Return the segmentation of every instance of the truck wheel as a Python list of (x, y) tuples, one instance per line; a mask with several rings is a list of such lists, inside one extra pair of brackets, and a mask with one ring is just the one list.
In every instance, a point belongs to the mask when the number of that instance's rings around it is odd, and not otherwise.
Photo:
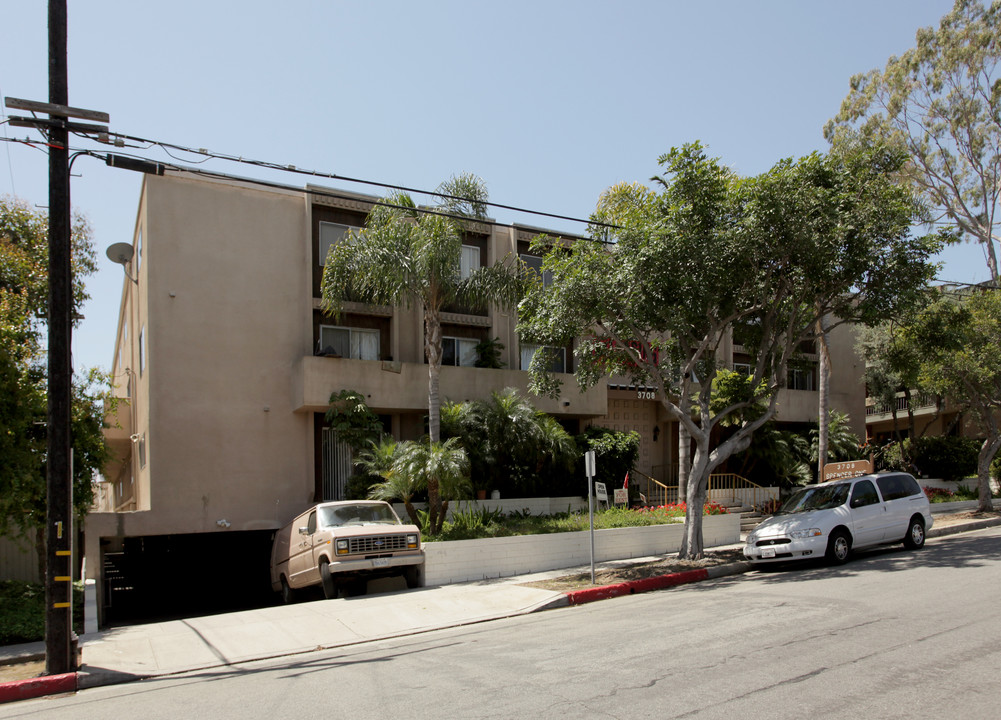
[(412, 589), (420, 587), (419, 576), (419, 570), (418, 566), (410, 566), (405, 570), (403, 575), (408, 588)]
[(292, 604), (295, 600), (295, 595), (286, 578), (283, 574), (280, 579), (281, 583), (281, 588), (280, 593), (283, 604)]
[(319, 566), (319, 572), (324, 595), (325, 599), (335, 599), (338, 594), (337, 584), (333, 578), (327, 560), (322, 560)]

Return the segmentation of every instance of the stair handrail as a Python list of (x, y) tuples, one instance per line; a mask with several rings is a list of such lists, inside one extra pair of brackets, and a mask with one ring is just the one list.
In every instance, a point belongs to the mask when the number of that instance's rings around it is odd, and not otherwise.
[(750, 490), (751, 507), (757, 507), (771, 496), (767, 488), (752, 482), (736, 473), (721, 473), (719, 474), (711, 474), (709, 478), (707, 497), (707, 502), (714, 502), (728, 492), (731, 500), (737, 500), (737, 490)]
[[(645, 479), (648, 487), (652, 486), (654, 491), (650, 497), (644, 497), (645, 504), (663, 505), (667, 505), (669, 496), (673, 493), (676, 503), (678, 486), (669, 486), (641, 471), (634, 468), (630, 471), (630, 475), (638, 475)], [(651, 501), (651, 496), (658, 496)], [(655, 502), (659, 498), (661, 502)]]

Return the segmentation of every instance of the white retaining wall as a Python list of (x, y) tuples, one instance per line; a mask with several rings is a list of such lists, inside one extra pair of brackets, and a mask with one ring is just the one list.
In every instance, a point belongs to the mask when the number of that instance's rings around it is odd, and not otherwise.
[[(450, 501), (447, 513), (447, 517), (460, 510), (487, 508), (493, 510), (499, 510), (505, 513), (527, 510), (531, 515), (550, 515), (567, 512), (587, 512), (587, 498), (574, 497), (556, 497), (470, 500)], [(404, 522), (408, 522), (406, 509), (403, 503), (393, 503), (394, 510)], [(414, 503), (414, 508), (427, 509), (427, 503)]]
[[(426, 555), (424, 585), (431, 586), (509, 576), (586, 565), (590, 563), (590, 542), (589, 531), (428, 543), (424, 546)], [(683, 523), (632, 528), (603, 529), (595, 531), (595, 562), (674, 553), (680, 548), (684, 527)], [(703, 534), (705, 547), (740, 543), (739, 515), (727, 514), (703, 517)]]

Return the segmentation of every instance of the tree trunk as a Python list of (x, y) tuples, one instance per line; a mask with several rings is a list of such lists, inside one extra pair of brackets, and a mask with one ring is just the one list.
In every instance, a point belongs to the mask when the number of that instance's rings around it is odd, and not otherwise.
[(703, 524), (703, 516), (707, 493), (709, 472), (708, 435), (704, 438), (696, 438), (696, 446), (687, 488), (686, 499), (685, 530), (678, 556), (681, 559), (697, 560), (704, 557)]
[(993, 507), (990, 483), (990, 465), (1001, 444), (1001, 435), (996, 434), (989, 436), (984, 440), (978, 455), (978, 512), (993, 512)]
[(687, 493), (691, 466), (691, 436), (687, 428), (684, 423), (678, 422), (678, 429), (679, 440), (678, 461), (678, 501), (687, 497)]
[(823, 327), (823, 319), (818, 321), (818, 342), (820, 353), (818, 388), (819, 392), (818, 425), (818, 457), (817, 476), (818, 482), (823, 481), (824, 466), (827, 462), (830, 418), (829, 413), (829, 393), (831, 364), (829, 348), (826, 333)]
[(420, 520), (415, 508), (412, 503), (410, 499), (404, 499), (404, 504), (409, 518), (411, 523), (412, 524), (420, 528)]
[[(430, 443), (435, 444), (440, 442), (440, 407), (439, 384), (440, 376), (442, 336), (440, 322), (436, 312), (426, 308), (425, 313), (425, 343), (428, 356), (429, 391), (429, 412), (428, 423)], [(439, 529), (442, 510), (439, 484), (437, 478), (428, 477), (429, 528)]]

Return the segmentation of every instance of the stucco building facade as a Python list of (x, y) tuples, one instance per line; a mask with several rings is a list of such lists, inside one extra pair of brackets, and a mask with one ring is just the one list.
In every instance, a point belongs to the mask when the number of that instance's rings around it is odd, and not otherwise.
[[(154, 573), (187, 584), (203, 580), (205, 563), (191, 563), (190, 553), (208, 554), (212, 578), (245, 579), (257, 564), (265, 581), (271, 533), (317, 499), (336, 499), (342, 493), (346, 462), (322, 421), (332, 391), (358, 390), (398, 440), (421, 436), (428, 405), (421, 310), (352, 304), (336, 322), (320, 310), (320, 282), (326, 250), (348, 228), (362, 226), (374, 197), (315, 187), (278, 189), (247, 182), (168, 174), (144, 178), (133, 241), (134, 255), (125, 273), (112, 370), (120, 404), (105, 433), (115, 457), (104, 472), (100, 506), (86, 521), (87, 575), (99, 580), (102, 607), (114, 607), (110, 577), (122, 573), (152, 582)], [(445, 315), (446, 363), (441, 372), (441, 397), (454, 401), (480, 399), (511, 386), (527, 394), (527, 374), (522, 369), (532, 349), (519, 347), (514, 310), (493, 307), (473, 312), (458, 307)], [(573, 433), (593, 423), (642, 434), (640, 470), (662, 481), (676, 478), (677, 430), (656, 400), (612, 377), (583, 393), (569, 374), (560, 399), (531, 398), (538, 408), (556, 417)], [(469, 227), (464, 240), (463, 264), (487, 265), (512, 255), (525, 255), (536, 228), (483, 222)], [(861, 434), (865, 415), (861, 367), (845, 328), (833, 331), (832, 407), (850, 413)], [(816, 374), (800, 373), (780, 399), (779, 421), (789, 423), (814, 422), (817, 412)], [(503, 345), (503, 369), (473, 368), (470, 349), (477, 341), (497, 337)], [(725, 362), (740, 364), (741, 348), (730, 343), (723, 348)], [(565, 371), (573, 373), (573, 352), (565, 352)]]

